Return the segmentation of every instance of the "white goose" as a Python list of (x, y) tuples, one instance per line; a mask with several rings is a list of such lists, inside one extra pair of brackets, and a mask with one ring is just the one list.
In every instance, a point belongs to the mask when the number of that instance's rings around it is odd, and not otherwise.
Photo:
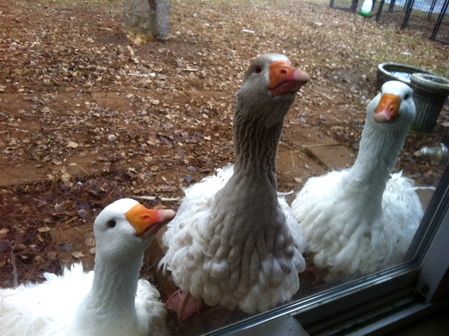
[(390, 172), (402, 148), (411, 123), (415, 116), (415, 107), (412, 97), (412, 90), (406, 85), (397, 81), (390, 81), (383, 85), (380, 93), (368, 104), (365, 124), (356, 161), (350, 169), (331, 172), (323, 176), (310, 178), (298, 194), (291, 207), (294, 215), (304, 232), (307, 243), (307, 250), (314, 253), (314, 265), (320, 269), (328, 271), (326, 280), (331, 281), (351, 278), (373, 272), (402, 260), (423, 214), (423, 210), (412, 181), (398, 173), (390, 176)]
[(101, 211), (94, 223), (94, 232), (96, 240), (96, 253), (94, 270), (87, 273), (83, 272), (81, 263), (74, 265), (70, 270), (65, 269), (62, 276), (48, 273), (44, 274), (46, 281), (40, 284), (25, 284), (13, 289), (0, 289), (0, 317), (1, 335), (25, 335), (165, 335), (165, 307), (159, 300), (159, 292), (149, 282), (138, 278), (143, 259), (144, 251), (149, 245), (152, 237), (163, 224), (174, 217), (173, 210), (156, 210), (148, 209), (132, 199), (121, 199), (109, 205)]
[[(255, 59), (247, 70), (243, 84), (237, 94), (237, 103), (234, 122), (235, 165), (218, 171), (217, 175), (207, 178), (185, 190), (185, 196), (174, 220), (168, 224), (168, 229), (163, 238), (168, 250), (161, 263), (171, 272), (175, 283), (184, 291), (212, 306), (218, 305), (231, 309), (238, 308), (247, 313), (261, 312), (289, 299), (299, 288), (299, 273), (305, 268), (305, 262), (301, 253), (304, 247), (304, 241), (297, 225), (288, 211), (288, 207), (284, 200), (278, 201), (275, 159), (284, 117), (293, 102), (296, 92), (310, 79), (306, 73), (293, 67), (286, 56), (275, 54), (266, 54)], [(181, 320), (184, 314), (178, 311)]]

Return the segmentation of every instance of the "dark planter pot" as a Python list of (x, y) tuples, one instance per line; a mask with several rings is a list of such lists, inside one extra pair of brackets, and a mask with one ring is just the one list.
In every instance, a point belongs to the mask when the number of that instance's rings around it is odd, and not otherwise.
[(392, 80), (397, 80), (405, 83), (409, 85), (411, 84), (410, 78), (413, 73), (421, 73), (432, 74), (426, 71), (419, 68), (414, 67), (402, 64), (390, 63), (382, 63), (378, 65), (377, 76), (377, 86), (379, 90), (383, 84), (387, 81)]
[(431, 132), (435, 126), (436, 122), (445, 100), (449, 93), (449, 81), (442, 77), (437, 76), (427, 71), (414, 67), (402, 64), (390, 63), (383, 63), (378, 65), (377, 76), (377, 85), (379, 90), (385, 81), (393, 80), (397, 80), (405, 83), (413, 88), (413, 97), (416, 107), (416, 117), (411, 126), (412, 130), (425, 133)]
[(435, 125), (443, 105), (449, 94), (449, 80), (443, 77), (422, 73), (416, 73), (411, 76), (411, 86), (413, 89), (413, 97), (416, 107), (416, 117), (411, 126), (413, 130), (421, 132), (431, 132)]

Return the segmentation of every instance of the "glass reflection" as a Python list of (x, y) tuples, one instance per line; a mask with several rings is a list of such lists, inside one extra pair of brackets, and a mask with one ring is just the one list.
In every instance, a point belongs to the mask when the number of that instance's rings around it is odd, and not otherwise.
[[(349, 19), (345, 13), (329, 14), (326, 2), (262, 1), (175, 2), (173, 9), (174, 35), (164, 45), (131, 46), (118, 26), (119, 9), (81, 9), (66, 2), (45, 2), (45, 6), (18, 5), (25, 18), (13, 19), (17, 4), (7, 3), (1, 8), (12, 28), (0, 31), (4, 45), (0, 75), (0, 286), (12, 288), (21, 283), (44, 281), (44, 272), (61, 274), (65, 266), (82, 262), (86, 271), (92, 270), (97, 246), (92, 233), (94, 218), (105, 206), (122, 197), (132, 197), (150, 207), (176, 208), (186, 189), (234, 161), (235, 167), (225, 169), (209, 181), (215, 185), (188, 191), (204, 195), (178, 209), (179, 218), (153, 242), (146, 255), (141, 275), (157, 287), (162, 301), (179, 312), (169, 311), (165, 321), (171, 335), (196, 335), (304, 298), (309, 294), (401, 263), (447, 162), (448, 104), (444, 105), (436, 127), (429, 135), (409, 130), (412, 111), (408, 89), (396, 83), (377, 92), (374, 71), (380, 62), (395, 60), (418, 64), (440, 74), (448, 73), (446, 51), (430, 43), (421, 48), (422, 40)], [(308, 72), (312, 79), (299, 90), (293, 103), (292, 94), (307, 81), (304, 73), (293, 70), (283, 56), (251, 64), (251, 58), (269, 51), (284, 52), (295, 67)], [(258, 108), (251, 112), (240, 100), (235, 118), (235, 95), (241, 100), (247, 93), (247, 104)], [(178, 286), (205, 302), (177, 293)], [(51, 15), (44, 32), (39, 18)], [(270, 87), (270, 96), (260, 92)], [(94, 12), (95, 20), (84, 19)], [(275, 97), (275, 109), (268, 98)], [(237, 141), (232, 143), (232, 127)]]

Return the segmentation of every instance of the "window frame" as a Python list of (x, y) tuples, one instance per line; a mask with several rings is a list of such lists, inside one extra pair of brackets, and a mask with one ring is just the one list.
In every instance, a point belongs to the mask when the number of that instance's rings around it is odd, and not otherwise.
[(406, 257), (408, 261), (396, 266), (304, 297), (266, 312), (255, 315), (215, 330), (205, 333), (205, 335), (226, 335), (253, 327), (286, 315), (296, 318), (309, 333), (332, 334), (358, 331), (359, 335), (388, 330), (393, 328), (410, 319), (415, 318), (449, 304), (449, 165), (447, 165), (439, 184), (429, 204)]

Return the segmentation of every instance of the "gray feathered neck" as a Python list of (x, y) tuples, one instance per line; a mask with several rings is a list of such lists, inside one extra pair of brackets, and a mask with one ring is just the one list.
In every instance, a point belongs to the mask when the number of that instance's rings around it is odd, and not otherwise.
[(282, 129), (284, 117), (292, 103), (294, 99), (289, 99), (281, 100), (275, 103), (263, 104), (256, 102), (248, 103), (238, 98), (236, 112), (234, 118), (234, 137), (235, 155), (236, 159), (235, 164), (235, 173), (253, 171), (262, 172), (273, 176), (276, 172), (276, 159), (277, 149)]

